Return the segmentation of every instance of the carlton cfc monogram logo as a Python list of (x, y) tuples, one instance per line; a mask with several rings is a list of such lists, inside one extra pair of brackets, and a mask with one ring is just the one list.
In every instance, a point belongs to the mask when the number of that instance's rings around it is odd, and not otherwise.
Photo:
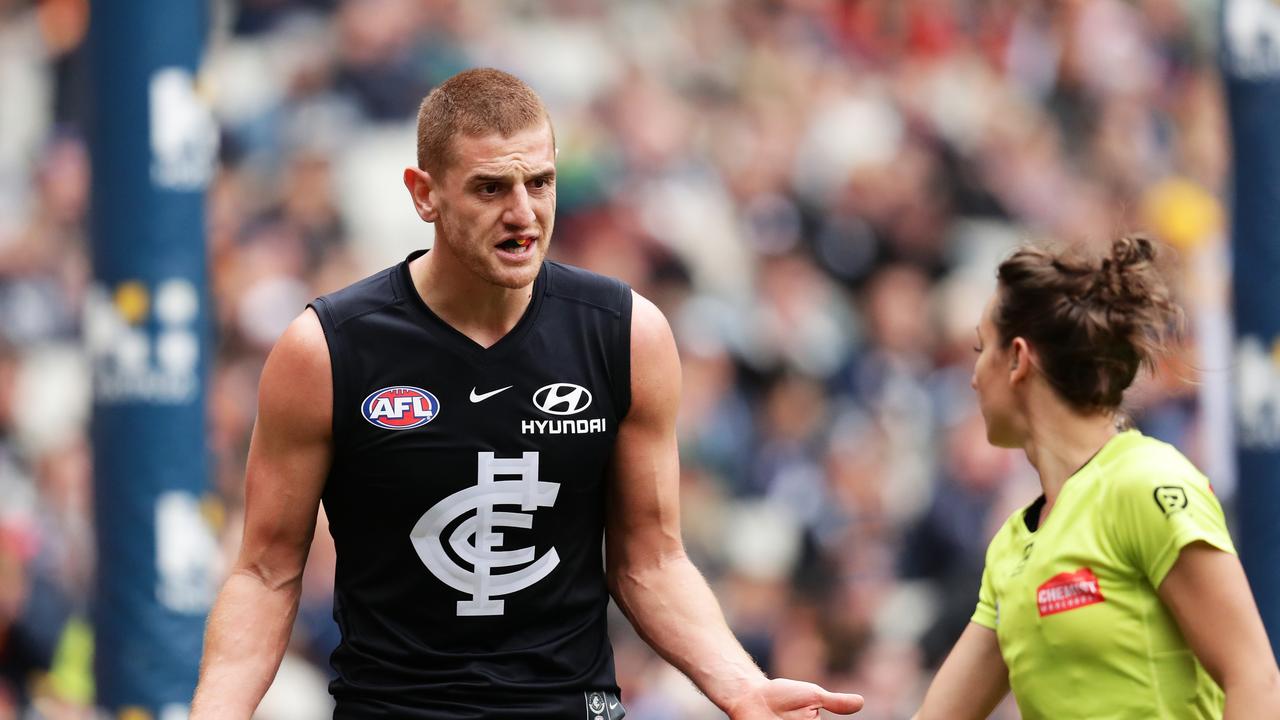
[[(537, 451), (524, 453), (519, 458), (496, 458), (493, 452), (478, 452), (478, 484), (446, 497), (422, 515), (410, 533), (410, 540), (423, 563), (442, 583), (471, 597), (457, 603), (457, 616), (488, 616), (504, 614), (504, 601), (496, 598), (528, 588), (550, 574), (560, 562), (555, 548), (536, 558), (534, 547), (498, 551), (504, 543), (504, 535), (494, 529), (501, 527), (531, 529), (534, 511), (540, 507), (553, 507), (560, 484), (538, 481), (538, 455)], [(450, 534), (447, 541), (454, 554), (470, 565), (470, 569), (458, 564), (445, 549), (443, 534), (457, 519), (470, 514)], [(498, 511), (496, 506), (519, 506), (520, 512)], [(516, 571), (497, 573), (494, 569), (524, 566)], [(516, 476), (515, 480), (496, 480), (501, 476)]]

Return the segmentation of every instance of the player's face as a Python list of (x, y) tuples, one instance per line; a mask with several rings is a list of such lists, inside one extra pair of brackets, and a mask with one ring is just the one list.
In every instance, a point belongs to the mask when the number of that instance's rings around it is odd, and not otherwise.
[(1011, 347), (1000, 347), (999, 339), (992, 318), (992, 312), (998, 296), (994, 295), (986, 305), (977, 329), (977, 343), (974, 347), (978, 354), (970, 384), (977, 393), (979, 404), (986, 426), (988, 441), (998, 447), (1020, 447), (1019, 424), (1016, 419), (1016, 404), (1010, 381)]
[(549, 123), (543, 123), (507, 136), (497, 133), (481, 136), (460, 135), (452, 141), (453, 160), (432, 192), (437, 210), (436, 238), (473, 273), (496, 285), (514, 289), (531, 285), (546, 254), (552, 232), (556, 200), (554, 143)]

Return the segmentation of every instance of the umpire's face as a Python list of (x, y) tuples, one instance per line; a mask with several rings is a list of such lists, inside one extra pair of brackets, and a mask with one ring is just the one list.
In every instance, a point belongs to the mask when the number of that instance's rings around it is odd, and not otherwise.
[(429, 198), (430, 214), (422, 216), (436, 225), (436, 249), (454, 256), (469, 271), (498, 286), (515, 289), (532, 284), (547, 250), (553, 227), (556, 198), (554, 138), (549, 123), (543, 123), (505, 136), (496, 132), (480, 136), (460, 135), (452, 141), (452, 162), (442, 172), (443, 177), (431, 177)]
[(974, 349), (978, 354), (970, 384), (977, 393), (979, 404), (986, 426), (988, 441), (995, 446), (1010, 448), (1020, 447), (1024, 433), (1018, 410), (1018, 403), (1013, 388), (1013, 376), (1018, 364), (1011, 347), (1000, 347), (998, 332), (991, 317), (999, 297), (998, 292), (987, 303), (977, 329), (977, 343)]

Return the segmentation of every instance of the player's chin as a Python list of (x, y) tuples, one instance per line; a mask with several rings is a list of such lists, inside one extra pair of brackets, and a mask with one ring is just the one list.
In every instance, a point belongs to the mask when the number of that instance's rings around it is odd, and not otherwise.
[(509, 264), (498, 262), (490, 267), (489, 279), (493, 284), (510, 289), (517, 289), (526, 287), (535, 281), (542, 262), (542, 254), (538, 252), (535, 256), (531, 256), (527, 261), (514, 266)]

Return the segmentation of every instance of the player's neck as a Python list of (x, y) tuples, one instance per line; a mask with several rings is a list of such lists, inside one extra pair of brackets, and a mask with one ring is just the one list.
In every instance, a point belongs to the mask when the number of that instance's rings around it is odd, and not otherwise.
[(513, 289), (499, 286), (478, 277), (440, 247), (411, 261), (410, 272), (415, 288), (425, 303), (437, 317), (478, 344), (486, 348), (496, 343), (516, 326), (524, 313), (532, 296), (532, 285)]
[(1046, 508), (1052, 507), (1067, 480), (1089, 462), (1117, 432), (1113, 417), (1108, 413), (1080, 413), (1060, 402), (1049, 401), (1041, 404), (1030, 418), (1028, 437), (1024, 445), (1027, 458), (1037, 471), (1046, 499)]

